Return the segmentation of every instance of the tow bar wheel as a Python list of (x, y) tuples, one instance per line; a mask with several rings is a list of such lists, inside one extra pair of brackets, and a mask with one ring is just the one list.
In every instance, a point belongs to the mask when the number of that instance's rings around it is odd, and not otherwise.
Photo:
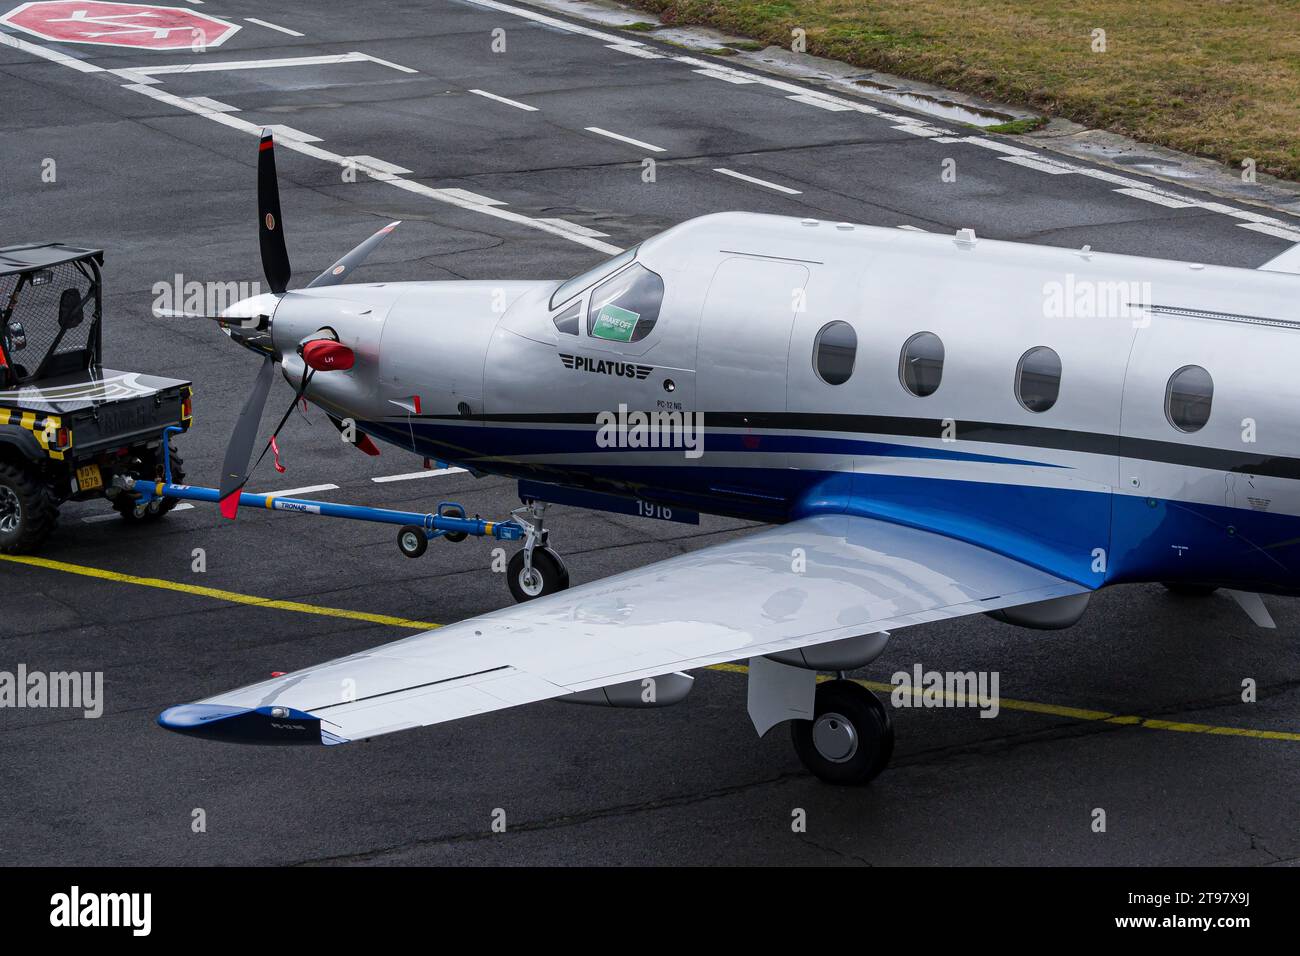
[(398, 539), (399, 550), (408, 558), (418, 558), (424, 554), (428, 546), (428, 539), (423, 529), (413, 525), (405, 525), (399, 530)]
[(536, 547), (532, 553), (531, 568), (525, 568), (524, 550), (517, 551), (509, 562), (507, 568), (507, 582), (512, 595), (516, 601), (521, 603), (566, 589), (569, 585), (569, 573), (558, 553), (548, 547)]

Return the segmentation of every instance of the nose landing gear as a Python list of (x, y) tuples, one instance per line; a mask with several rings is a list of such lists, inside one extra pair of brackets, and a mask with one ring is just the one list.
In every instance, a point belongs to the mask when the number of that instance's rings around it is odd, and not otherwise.
[(512, 518), (525, 528), (524, 547), (509, 560), (507, 567), (507, 583), (514, 599), (521, 603), (569, 588), (570, 583), (568, 570), (559, 554), (548, 545), (548, 533), (544, 527), (545, 502), (530, 501), (523, 507), (512, 512)]

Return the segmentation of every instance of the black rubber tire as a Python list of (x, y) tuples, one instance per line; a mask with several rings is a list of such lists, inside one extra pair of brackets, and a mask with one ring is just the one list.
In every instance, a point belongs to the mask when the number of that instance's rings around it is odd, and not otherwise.
[[(888, 708), (873, 692), (850, 680), (830, 680), (817, 685), (813, 720), (791, 720), (791, 734), (795, 751), (807, 769), (824, 782), (840, 785), (863, 785), (878, 776), (888, 763), (894, 749), (894, 733)], [(837, 762), (822, 756), (814, 742), (813, 731), (817, 718), (833, 713), (849, 723), (857, 737), (857, 750), (844, 762)]]
[[(168, 497), (153, 500), (148, 505), (137, 507), (139, 501), (133, 494), (123, 493), (114, 498), (113, 506), (128, 524), (147, 524), (159, 520), (169, 512), (179, 503), (179, 499)], [(184, 484), (185, 474), (183, 460), (177, 453), (174, 445), (170, 445), (170, 460), (173, 484)], [(151, 477), (162, 481), (162, 464), (160, 460), (155, 467), (155, 474)]]
[(1218, 586), (1171, 582), (1162, 582), (1163, 586), (1172, 594), (1181, 597), (1207, 597), (1213, 594), (1218, 590)]
[(405, 556), (412, 559), (420, 557), (427, 551), (428, 539), (423, 529), (414, 525), (408, 525), (400, 527), (398, 535), (398, 544), (399, 550)]
[(57, 502), (48, 485), (32, 469), (0, 462), (0, 488), (6, 489), (0, 495), (0, 503), (7, 501), (10, 507), (16, 504), (17, 513), (15, 525), (10, 531), (0, 531), (0, 553), (10, 554), (29, 553), (38, 549), (53, 531), (58, 515)]
[[(440, 511), (440, 515), (450, 517), (464, 518), (466, 516), (464, 510), (458, 506), (449, 506), (444, 510)], [(446, 532), (443, 536), (448, 542), (457, 543), (465, 541), (469, 535), (465, 532)]]
[(532, 587), (526, 589), (522, 580), (524, 569), (524, 552), (520, 549), (510, 560), (507, 567), (507, 582), (512, 595), (516, 601), (521, 603), (551, 594), (568, 588), (570, 583), (567, 568), (557, 552), (548, 547), (539, 547), (534, 549), (532, 557), (533, 570), (541, 577), (540, 588)]

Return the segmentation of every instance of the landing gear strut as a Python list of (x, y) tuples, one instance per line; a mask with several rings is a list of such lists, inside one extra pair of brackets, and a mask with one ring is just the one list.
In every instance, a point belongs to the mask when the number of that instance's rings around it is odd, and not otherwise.
[(813, 720), (792, 720), (791, 729), (794, 748), (806, 768), (827, 783), (858, 785), (868, 783), (885, 768), (893, 752), (894, 734), (888, 709), (873, 692), (850, 680), (838, 679), (821, 683), (816, 690)]
[(559, 554), (548, 546), (548, 533), (544, 527), (545, 502), (530, 501), (523, 507), (512, 512), (512, 517), (525, 528), (524, 547), (510, 559), (507, 568), (507, 582), (512, 595), (516, 601), (521, 603), (569, 588), (568, 570)]

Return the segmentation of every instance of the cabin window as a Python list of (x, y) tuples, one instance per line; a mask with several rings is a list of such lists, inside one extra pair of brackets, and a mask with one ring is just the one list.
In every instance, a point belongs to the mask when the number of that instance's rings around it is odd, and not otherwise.
[(639, 247), (633, 247), (570, 279), (558, 287), (552, 295), (549, 305), (553, 309), (586, 289), (604, 277), (622, 268), (633, 260)]
[(1059, 394), (1061, 375), (1061, 362), (1056, 352), (1049, 347), (1040, 346), (1028, 350), (1021, 358), (1017, 366), (1015, 389), (1017, 399), (1027, 410), (1038, 413), (1045, 412), (1054, 406)]
[(900, 381), (909, 392), (918, 397), (925, 397), (934, 393), (940, 387), (944, 358), (944, 347), (939, 337), (932, 332), (919, 332), (908, 338), (901, 350), (899, 371)]
[(852, 374), (855, 361), (857, 341), (855, 331), (847, 322), (835, 321), (824, 326), (817, 335), (814, 347), (814, 367), (817, 374), (827, 384), (838, 385), (847, 381)]
[(1213, 392), (1212, 378), (1206, 370), (1200, 366), (1190, 365), (1179, 369), (1170, 377), (1166, 391), (1165, 404), (1165, 414), (1172, 425), (1181, 431), (1191, 433), (1200, 430), (1210, 418)]
[(581, 313), (581, 301), (574, 303), (568, 308), (553, 317), (553, 321), (558, 331), (564, 334), (573, 335), (578, 335)]
[(645, 338), (653, 329), (657, 321), (664, 293), (663, 279), (640, 264), (634, 264), (595, 288), (588, 308), (587, 331), (589, 336), (614, 342), (635, 342)]

